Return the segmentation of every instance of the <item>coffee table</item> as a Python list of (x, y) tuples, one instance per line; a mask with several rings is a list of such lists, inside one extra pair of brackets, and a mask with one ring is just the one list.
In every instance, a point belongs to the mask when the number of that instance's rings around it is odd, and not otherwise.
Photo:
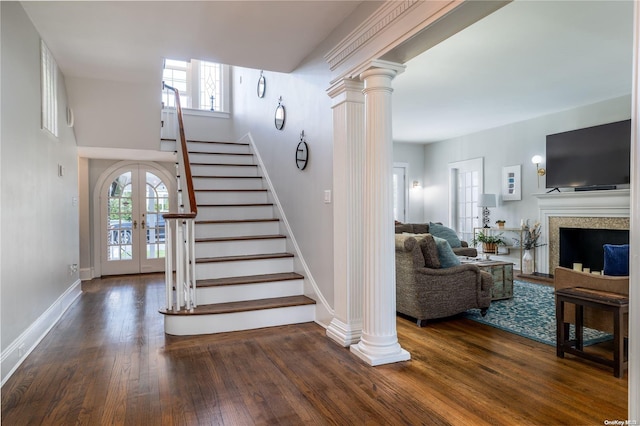
[(479, 267), (483, 271), (485, 271), (491, 274), (493, 278), (492, 297), (491, 296), (492, 301), (497, 300), (509, 299), (513, 297), (513, 264), (514, 263), (494, 260), (469, 260), (462, 263), (471, 263)]

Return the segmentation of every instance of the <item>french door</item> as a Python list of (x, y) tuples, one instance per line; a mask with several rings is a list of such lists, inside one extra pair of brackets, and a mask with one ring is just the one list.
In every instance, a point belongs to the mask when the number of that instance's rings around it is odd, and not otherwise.
[(113, 172), (105, 182), (101, 191), (101, 263), (102, 275), (134, 274), (160, 271), (164, 270), (165, 240), (165, 226), (162, 214), (169, 212), (169, 192), (165, 183), (159, 176), (158, 172), (150, 167), (142, 164), (128, 164)]
[(479, 196), (482, 192), (483, 184), (483, 158), (467, 160), (449, 164), (450, 176), (450, 224), (457, 232), (460, 238), (469, 242), (474, 239), (473, 229), (479, 226), (478, 203)]

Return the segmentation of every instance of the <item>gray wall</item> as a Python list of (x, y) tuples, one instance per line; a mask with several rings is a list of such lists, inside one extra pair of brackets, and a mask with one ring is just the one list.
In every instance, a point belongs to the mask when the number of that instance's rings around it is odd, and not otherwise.
[[(65, 125), (67, 101), (64, 77), (59, 73), (58, 102), (59, 139), (52, 137), (40, 128), (40, 37), (18, 2), (1, 2), (1, 122), (1, 212), (1, 247), (1, 343), (3, 351), (49, 308), (68, 289), (78, 280), (78, 272), (70, 273), (69, 264), (79, 263), (78, 174), (76, 141), (73, 130)], [(58, 163), (66, 169), (64, 177), (57, 177)]]
[[(421, 144), (403, 143), (395, 142), (393, 148), (393, 156), (394, 163), (404, 163), (408, 164), (408, 173), (407, 180), (409, 188), (408, 212), (406, 221), (409, 223), (422, 223), (433, 219), (425, 216), (424, 209), (424, 194), (425, 160), (424, 162), (425, 145)], [(412, 188), (412, 181), (417, 181), (422, 185), (418, 188)], [(446, 220), (443, 218), (435, 218), (435, 221), (441, 221)]]
[(545, 156), (546, 135), (631, 118), (631, 99), (630, 95), (604, 101), (594, 104), (496, 128), (450, 140), (425, 145), (425, 182), (424, 186), (425, 218), (448, 218), (448, 164), (452, 162), (484, 157), (484, 193), (500, 194), (502, 167), (521, 164), (522, 180), (522, 201), (503, 201), (499, 196), (498, 207), (490, 209), (492, 222), (500, 218), (506, 220), (508, 227), (519, 226), (521, 219), (537, 219), (538, 213), (537, 201), (531, 194), (545, 192), (545, 178), (540, 178), (539, 188), (535, 166), (530, 160), (536, 153)]
[[(378, 2), (362, 5), (292, 73), (286, 74), (264, 71), (266, 82), (265, 98), (258, 98), (255, 91), (261, 70), (234, 67), (233, 93), (234, 127), (238, 139), (250, 133), (262, 158), (304, 259), (314, 280), (325, 299), (333, 308), (333, 204), (323, 203), (325, 190), (332, 190), (333, 123), (330, 97), (326, 93), (331, 81), (330, 70), (323, 56), (351, 31), (358, 23), (372, 12), (372, 6), (379, 7)], [(305, 171), (298, 170), (294, 161), (296, 148), (304, 129), (309, 150), (309, 159)], [(286, 110), (286, 121), (282, 132), (274, 127), (274, 116), (280, 95)], [(320, 323), (328, 318), (319, 318)]]

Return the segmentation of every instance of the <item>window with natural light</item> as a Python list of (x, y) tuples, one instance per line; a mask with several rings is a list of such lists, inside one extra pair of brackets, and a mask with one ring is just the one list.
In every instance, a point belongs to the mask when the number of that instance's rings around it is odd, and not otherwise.
[[(184, 61), (166, 59), (163, 72), (163, 81), (168, 85), (177, 89), (180, 93), (182, 107), (187, 108), (220, 112), (228, 112), (228, 80), (229, 66), (222, 64), (198, 60)], [(163, 89), (162, 100), (164, 107), (175, 108), (173, 93)]]
[(51, 53), (42, 39), (41, 42), (41, 116), (41, 127), (57, 137), (58, 135), (58, 122), (57, 99), (57, 65)]

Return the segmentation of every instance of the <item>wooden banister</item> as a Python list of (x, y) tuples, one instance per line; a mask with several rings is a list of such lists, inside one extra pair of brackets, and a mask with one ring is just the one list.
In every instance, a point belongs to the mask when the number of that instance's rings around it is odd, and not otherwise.
[[(173, 311), (192, 310), (197, 306), (196, 299), (195, 258), (195, 218), (198, 212), (185, 133), (179, 93), (177, 89), (163, 83), (163, 89), (173, 90), (175, 99), (179, 138), (176, 142), (178, 186), (180, 191), (179, 195), (178, 212), (170, 212), (162, 215), (165, 219), (165, 274), (166, 296), (166, 308)], [(173, 261), (175, 249), (175, 281), (174, 278), (174, 266)]]
[(174, 91), (179, 131), (179, 140), (176, 141), (176, 150), (180, 149), (182, 154), (184, 171), (184, 179), (189, 202), (189, 212), (179, 213), (170, 213), (164, 215), (165, 219), (171, 218), (175, 219), (184, 218), (194, 218), (197, 214), (197, 207), (189, 156), (185, 134), (183, 118), (180, 101), (179, 91), (177, 89), (163, 83), (163, 88)]

